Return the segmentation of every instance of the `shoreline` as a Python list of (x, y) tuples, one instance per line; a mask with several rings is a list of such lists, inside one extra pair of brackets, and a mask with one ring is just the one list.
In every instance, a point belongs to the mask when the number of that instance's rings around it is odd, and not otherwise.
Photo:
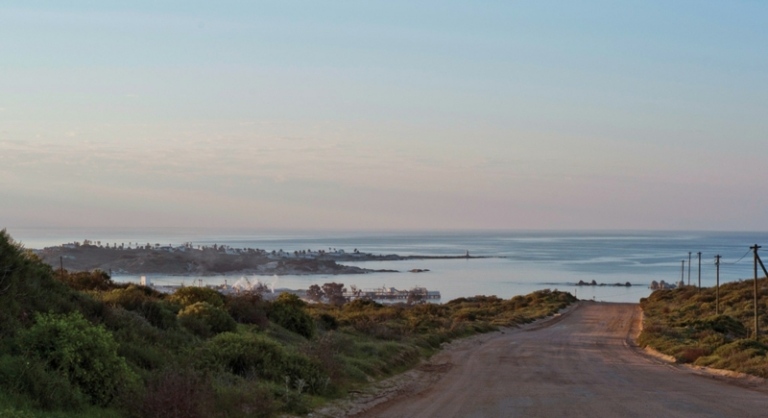
[(313, 275), (317, 274), (338, 275), (377, 273), (399, 273), (399, 270), (379, 269), (369, 269), (341, 264), (341, 262), (366, 262), (424, 260), (483, 259), (492, 257), (465, 255), (413, 255), (403, 256), (396, 254), (384, 255), (360, 252), (356, 249), (349, 253), (342, 249), (308, 250), (289, 252), (248, 248), (234, 248), (226, 246), (195, 247), (188, 243), (179, 246), (141, 245), (102, 246), (100, 242), (94, 243), (86, 239), (82, 244), (77, 242), (31, 251), (53, 268), (74, 271), (86, 271), (101, 270), (115, 276), (148, 275), (160, 275), (186, 277), (209, 277), (233, 275), (279, 276), (284, 275)]

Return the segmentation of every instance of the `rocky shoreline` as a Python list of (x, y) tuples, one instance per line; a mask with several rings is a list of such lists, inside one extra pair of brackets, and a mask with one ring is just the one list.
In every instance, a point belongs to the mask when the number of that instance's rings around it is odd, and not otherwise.
[(151, 274), (208, 276), (230, 274), (264, 275), (345, 274), (364, 274), (374, 272), (399, 272), (395, 270), (374, 270), (340, 264), (340, 262), (408, 260), (421, 259), (458, 259), (479, 258), (468, 254), (457, 256), (400, 256), (395, 254), (383, 255), (333, 249), (312, 251), (308, 250), (289, 252), (247, 248), (237, 249), (226, 246), (196, 246), (185, 244), (180, 246), (140, 245), (120, 245), (106, 246), (86, 240), (82, 243), (73, 243), (32, 251), (46, 263), (56, 269), (63, 268), (69, 271), (91, 271), (97, 269), (117, 275), (128, 275)]

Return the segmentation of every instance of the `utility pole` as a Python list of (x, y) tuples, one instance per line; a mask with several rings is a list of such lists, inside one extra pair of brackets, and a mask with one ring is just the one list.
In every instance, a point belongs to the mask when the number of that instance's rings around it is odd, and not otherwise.
[[(755, 269), (755, 289), (757, 292), (757, 264), (759, 264), (766, 278), (768, 278), (768, 271), (757, 253), (757, 249), (762, 248), (756, 244), (754, 248), (755, 262), (756, 260)], [(755, 305), (757, 308), (757, 298), (755, 301)], [(757, 316), (756, 316), (755, 320), (757, 326)], [(757, 311), (756, 310), (756, 315), (757, 315)]]
[(63, 256), (60, 256), (60, 278), (63, 282), (64, 278), (63, 259)]
[(688, 265), (688, 285), (690, 286), (691, 267), (691, 254), (692, 254), (689, 250)]
[(716, 274), (716, 315), (720, 315), (719, 306), (719, 286), (720, 264), (720, 260), (721, 256), (719, 254), (715, 256)]
[(757, 272), (758, 258), (757, 250), (761, 247), (756, 244), (752, 247), (750, 247), (754, 253), (754, 298), (753, 302), (754, 312), (754, 339), (758, 340), (759, 335), (758, 312), (758, 281), (757, 283), (758, 276)]
[(685, 275), (685, 261), (684, 259), (680, 262), (682, 263), (681, 268), (681, 283), (684, 283)]
[(698, 257), (698, 290), (700, 293), (701, 289), (701, 252), (699, 252), (697, 253)]

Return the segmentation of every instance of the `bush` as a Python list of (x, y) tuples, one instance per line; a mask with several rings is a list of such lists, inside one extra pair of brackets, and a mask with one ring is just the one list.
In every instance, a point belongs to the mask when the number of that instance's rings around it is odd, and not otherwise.
[(177, 327), (177, 315), (172, 306), (171, 306), (166, 302), (158, 300), (147, 300), (142, 303), (137, 311), (140, 314), (149, 321), (149, 323), (158, 328), (165, 330), (173, 329)]
[(101, 295), (103, 302), (110, 306), (123, 308), (140, 314), (149, 321), (152, 325), (161, 329), (170, 329), (177, 326), (176, 315), (173, 305), (159, 299), (160, 295), (153, 290), (149, 288), (141, 286), (130, 285), (124, 289), (116, 289)]
[(267, 327), (268, 321), (266, 310), (266, 304), (259, 293), (244, 293), (228, 297), (225, 304), (227, 312), (232, 316), (234, 320), (240, 323), (257, 325), (259, 328), (263, 329)]
[(61, 274), (56, 274), (54, 277), (58, 278), (71, 288), (80, 291), (104, 291), (112, 289), (116, 286), (107, 273), (100, 270), (95, 270), (91, 272), (78, 272), (70, 273), (68, 272), (62, 276)]
[(124, 389), (136, 381), (136, 377), (129, 369), (124, 359), (117, 354), (117, 344), (112, 335), (102, 326), (93, 326), (78, 312), (66, 315), (57, 315), (49, 314), (37, 315), (35, 324), (20, 335), (20, 342), (26, 356), (32, 360), (41, 362), (47, 372), (65, 378), (74, 388), (87, 396), (92, 403), (99, 405), (107, 405)]
[(45, 364), (37, 359), (32, 359), (22, 356), (7, 356), (0, 357), (0, 385), (5, 393), (12, 394), (28, 398), (33, 401), (37, 407), (49, 410), (57, 409), (66, 410), (81, 410), (88, 402), (86, 396), (75, 387), (71, 383), (64, 375), (51, 372), (45, 369)]
[(108, 329), (112, 331), (115, 339), (119, 344), (118, 353), (125, 358), (128, 363), (144, 369), (153, 369), (158, 368), (167, 363), (168, 359), (160, 351), (160, 345), (170, 345), (170, 333), (162, 331), (152, 326), (143, 316), (136, 312), (130, 311), (118, 307), (110, 309), (109, 313), (104, 318), (104, 322)]
[(217, 291), (213, 289), (201, 287), (183, 287), (176, 290), (169, 298), (171, 302), (176, 303), (184, 307), (192, 305), (199, 302), (205, 302), (215, 307), (220, 308), (224, 307), (224, 297)]
[(178, 313), (180, 324), (197, 335), (206, 338), (224, 332), (235, 331), (237, 326), (236, 322), (231, 318), (227, 312), (206, 302), (198, 302), (188, 306)]
[(315, 325), (313, 319), (304, 309), (306, 304), (294, 294), (288, 293), (282, 293), (271, 305), (268, 312), (268, 318), (275, 323), (290, 331), (294, 332), (307, 338), (311, 338), (314, 334), (315, 330)]
[(328, 331), (332, 331), (338, 329), (339, 323), (335, 316), (327, 313), (322, 313), (318, 316), (318, 320), (324, 330)]
[(344, 312), (358, 312), (381, 308), (383, 307), (383, 305), (372, 300), (368, 299), (356, 299), (344, 305)]
[(312, 384), (308, 388), (316, 393), (319, 389), (319, 384), (325, 377), (318, 364), (303, 355), (285, 350), (282, 346), (259, 335), (249, 334), (223, 333), (207, 341), (200, 351), (199, 360), (204, 368), (211, 369), (222, 369), (226, 371), (246, 378), (255, 375), (276, 382), (283, 382), (286, 377), (292, 381), (301, 380)]

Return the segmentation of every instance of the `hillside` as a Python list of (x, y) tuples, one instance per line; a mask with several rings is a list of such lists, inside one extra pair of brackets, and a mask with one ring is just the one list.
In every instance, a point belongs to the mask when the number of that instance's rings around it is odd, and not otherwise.
[(716, 315), (716, 288), (705, 288), (700, 291), (695, 287), (688, 286), (672, 290), (657, 290), (641, 302), (645, 317), (645, 325), (638, 342), (673, 357), (679, 362), (730, 370), (768, 378), (768, 283), (765, 279), (760, 279), (758, 291), (759, 335), (755, 339), (754, 330), (753, 280), (729, 283), (720, 286), (720, 314)]
[(369, 300), (309, 304), (286, 292), (273, 301), (265, 301), (258, 292), (225, 296), (209, 288), (185, 287), (168, 296), (145, 287), (114, 283), (105, 272), (72, 272), (55, 270), (29, 251), (21, 249), (4, 230), (0, 232), (0, 366), (0, 416), (27, 417), (171, 417), (270, 417), (282, 414), (304, 414), (331, 400), (414, 366), (439, 350), (443, 342), (508, 326), (513, 326), (554, 314), (576, 300), (571, 294), (546, 290), (505, 300), (492, 296), (462, 298), (443, 304), (412, 304), (382, 305)]

